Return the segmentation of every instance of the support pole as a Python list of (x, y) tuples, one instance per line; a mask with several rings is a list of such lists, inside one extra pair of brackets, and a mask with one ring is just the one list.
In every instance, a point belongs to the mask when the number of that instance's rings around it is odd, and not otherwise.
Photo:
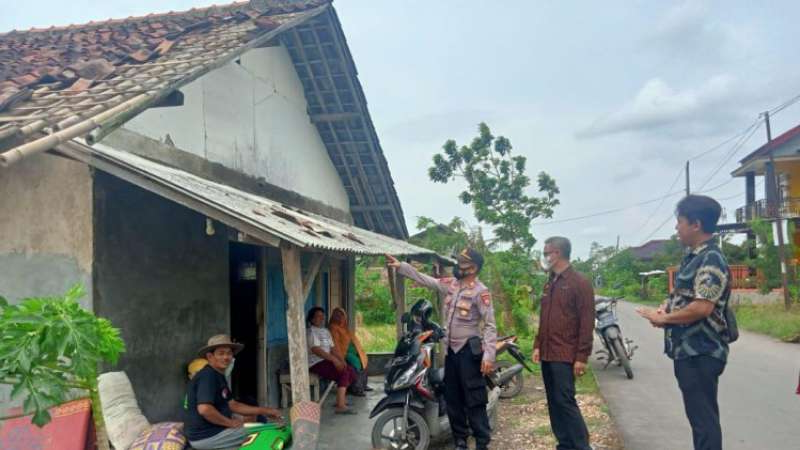
[[(772, 193), (773, 204), (768, 208), (774, 217), (777, 231), (779, 257), (781, 261), (781, 274), (784, 299), (784, 305), (787, 312), (791, 307), (791, 295), (789, 290), (787, 273), (788, 269), (788, 264), (783, 235), (783, 215), (780, 206), (781, 205), (778, 170), (775, 165), (774, 154), (774, 149), (770, 149), (769, 154), (769, 163), (773, 169), (772, 174), (773, 178), (772, 183), (774, 191)], [(765, 120), (768, 142), (772, 141), (769, 111), (763, 113)]]
[(285, 289), (288, 296), (287, 323), (292, 399), (294, 404), (310, 401), (310, 386), (309, 381), (306, 326), (304, 312), (303, 282), (302, 277), (300, 255), (300, 249), (292, 244), (282, 243), (281, 248), (284, 282)]

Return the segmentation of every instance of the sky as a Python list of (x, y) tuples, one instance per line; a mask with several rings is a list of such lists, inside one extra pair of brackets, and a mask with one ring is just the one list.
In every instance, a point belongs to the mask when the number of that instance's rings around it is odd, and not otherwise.
[[(746, 1), (582, 2), (575, 1), (339, 0), (333, 2), (342, 23), (411, 232), (421, 215), (446, 223), (456, 215), (477, 226), (471, 208), (458, 200), (461, 183), (435, 184), (426, 177), (431, 158), (449, 138), (467, 144), (477, 133), (477, 124), (485, 121), (495, 134), (510, 138), (515, 153), (526, 156), (531, 177), (543, 170), (554, 177), (560, 189), (560, 203), (551, 219), (538, 219), (531, 229), (540, 242), (554, 234), (572, 239), (575, 256), (586, 257), (592, 242), (608, 245), (637, 246), (652, 238), (667, 238), (673, 233), (675, 204), (684, 188), (684, 163), (690, 158), (691, 189), (721, 199), (728, 221), (734, 221), (734, 210), (744, 204), (744, 180), (729, 176), (739, 160), (766, 141), (765, 127), (751, 128), (760, 114), (800, 95), (800, 60), (792, 43), (800, 42), (800, 27), (796, 26), (800, 2), (776, 1), (761, 5)], [(0, 0), (0, 31), (74, 23), (206, 6), (214, 2), (202, 0), (16, 1)], [(773, 137), (800, 123), (800, 104), (788, 107), (772, 117)], [(763, 197), (763, 181), (757, 180), (759, 198)]]

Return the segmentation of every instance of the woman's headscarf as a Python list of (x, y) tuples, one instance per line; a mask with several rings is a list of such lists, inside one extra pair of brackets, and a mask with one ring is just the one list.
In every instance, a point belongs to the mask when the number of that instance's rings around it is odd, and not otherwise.
[(356, 335), (350, 331), (348, 326), (347, 315), (342, 308), (337, 307), (332, 312), (328, 327), (334, 342), (334, 352), (344, 360), (350, 346), (351, 342), (356, 349), (363, 369), (367, 369), (367, 357)]

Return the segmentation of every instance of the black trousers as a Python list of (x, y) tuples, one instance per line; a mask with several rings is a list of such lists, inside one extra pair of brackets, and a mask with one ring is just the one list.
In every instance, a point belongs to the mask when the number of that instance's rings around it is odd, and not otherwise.
[(707, 355), (701, 355), (674, 361), (674, 372), (681, 390), (686, 414), (691, 425), (694, 448), (698, 450), (722, 450), (722, 437), (717, 398), (719, 377), (725, 369), (725, 362)]
[(480, 371), (482, 355), (472, 355), (469, 345), (465, 345), (460, 351), (456, 353), (449, 349), (445, 360), (445, 396), (448, 417), (455, 442), (466, 442), (471, 427), (478, 449), (487, 448), (491, 438), (491, 431), (486, 406), (488, 402), (488, 394), (485, 380)]
[(588, 430), (576, 401), (575, 379), (572, 364), (563, 362), (552, 362), (542, 361), (541, 366), (545, 387), (551, 426), (558, 443), (557, 450), (591, 450)]

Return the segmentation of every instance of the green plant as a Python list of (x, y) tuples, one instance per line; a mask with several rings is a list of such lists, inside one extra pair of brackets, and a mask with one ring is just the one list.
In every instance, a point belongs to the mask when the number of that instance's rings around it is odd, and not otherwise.
[(124, 349), (124, 344), (117, 329), (107, 320), (98, 317), (81, 307), (77, 301), (85, 294), (81, 285), (75, 285), (61, 297), (27, 298), (13, 306), (0, 297), (0, 382), (12, 385), (12, 399), (24, 398), (24, 413), (33, 414), (32, 422), (38, 426), (45, 426), (51, 419), (47, 409), (67, 400), (75, 389), (88, 392), (92, 402), (93, 415), (100, 449), (109, 448), (97, 388), (98, 366), (104, 362), (115, 364)]
[(447, 183), (460, 176), (468, 184), (459, 196), (462, 203), (472, 206), (476, 219), (481, 223), (491, 225), (497, 242), (510, 244), (513, 248), (529, 253), (536, 241), (530, 229), (532, 221), (539, 217), (550, 218), (559, 202), (556, 196), (559, 190), (554, 179), (544, 172), (539, 173), (537, 179), (538, 191), (543, 195), (538, 197), (525, 194), (532, 181), (526, 173), (527, 158), (523, 156), (512, 156), (512, 145), (508, 139), (502, 136), (494, 137), (486, 123), (480, 123), (479, 134), (470, 144), (459, 147), (454, 140), (448, 140), (443, 146), (443, 153), (434, 155), (433, 164), (428, 170), (429, 177), (433, 182)]

